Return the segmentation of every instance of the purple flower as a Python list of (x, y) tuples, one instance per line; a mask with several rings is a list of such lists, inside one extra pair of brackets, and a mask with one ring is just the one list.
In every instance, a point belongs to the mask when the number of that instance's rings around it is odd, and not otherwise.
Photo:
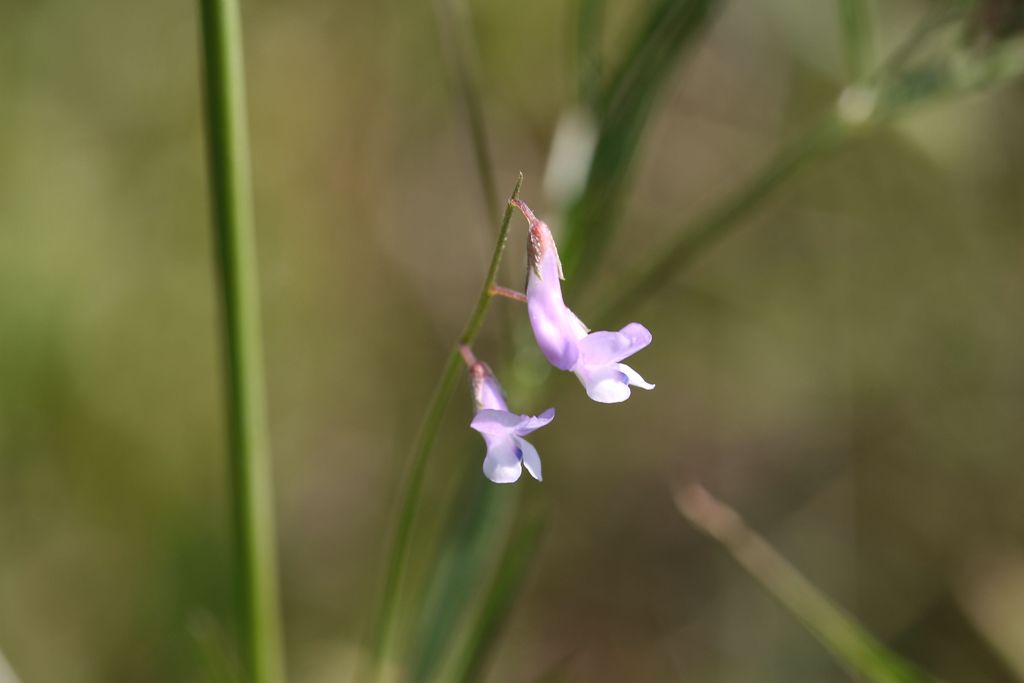
[(632, 368), (620, 362), (650, 344), (653, 336), (643, 325), (633, 322), (616, 332), (604, 331), (591, 332), (564, 303), (560, 283), (564, 277), (554, 240), (547, 225), (536, 218), (524, 202), (512, 201), (530, 222), (527, 293), (528, 314), (537, 343), (548, 361), (557, 368), (575, 373), (585, 388), (590, 398), (600, 403), (615, 403), (624, 401), (630, 397), (632, 385), (648, 391), (656, 386), (647, 382)]
[(517, 481), (520, 477), (523, 466), (538, 481), (542, 480), (541, 462), (537, 450), (523, 437), (551, 422), (555, 412), (552, 407), (537, 417), (514, 414), (508, 410), (503, 391), (487, 365), (474, 359), (470, 366), (470, 372), (476, 406), (476, 413), (471, 423), (471, 427), (482, 434), (487, 447), (483, 470), (486, 477), (496, 483), (509, 483)]

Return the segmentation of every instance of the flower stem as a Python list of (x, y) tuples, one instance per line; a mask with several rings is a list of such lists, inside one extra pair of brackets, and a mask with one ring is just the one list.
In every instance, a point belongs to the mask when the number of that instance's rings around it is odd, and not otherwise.
[(218, 282), (222, 304), (232, 496), (236, 556), (235, 561), (236, 583), (241, 595), (240, 608), (242, 651), (249, 679), (257, 683), (284, 681), (284, 663), (279, 612), (271, 466), (267, 435), (257, 265), (253, 224), (240, 17), (236, 0), (200, 0), (209, 154), (209, 170), (214, 228), (217, 239)]
[(504, 212), (491, 262), (477, 301), (462, 333), (448, 355), (414, 444), (407, 471), (398, 519), (386, 568), (383, 588), (373, 636), (373, 663), (377, 680), (384, 680), (384, 669), (392, 657), (396, 632), (396, 608), (411, 537), (413, 523), (421, 492), (428, 457), (434, 445), (444, 412), (453, 393), (460, 374), (461, 349), (472, 345), (481, 328), (493, 295), (492, 291), (507, 241), (513, 211), (512, 202), (517, 199), (523, 180), (520, 174)]
[(490, 289), (491, 296), (499, 296), (523, 303), (527, 303), (527, 298), (525, 294), (521, 292), (497, 285), (493, 285)]

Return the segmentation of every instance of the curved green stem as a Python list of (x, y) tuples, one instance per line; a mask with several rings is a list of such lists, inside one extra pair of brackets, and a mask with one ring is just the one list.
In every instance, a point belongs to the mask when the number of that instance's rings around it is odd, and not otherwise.
[(850, 615), (844, 612), (782, 556), (763, 538), (746, 524), (737, 512), (715, 498), (699, 484), (690, 484), (676, 489), (674, 497), (677, 508), (684, 518), (699, 531), (715, 541), (773, 597), (803, 625), (839, 662), (871, 683), (940, 683), (937, 679), (884, 645)]
[(271, 466), (267, 435), (256, 253), (253, 224), (240, 18), (236, 0), (201, 0), (201, 10), (207, 122), (209, 141), (209, 169), (214, 225), (217, 240), (218, 282), (221, 295), (226, 358), (227, 404), (234, 525), (236, 585), (241, 594), (240, 607), (242, 650), (249, 678), (256, 683), (284, 681), (284, 663), (279, 612)]
[[(493, 289), (507, 240), (513, 211), (512, 205), (508, 202), (503, 215), (496, 244), (485, 280), (475, 306), (459, 339), (449, 352), (414, 445), (406, 477), (400, 510), (385, 573), (382, 595), (373, 636), (373, 657), (376, 676), (380, 679), (384, 676), (384, 667), (390, 658), (394, 647), (397, 600), (409, 547), (415, 514), (421, 493), (428, 457), (434, 445), (445, 410), (455, 389), (462, 365), (460, 354), (460, 346), (470, 346), (475, 340), (482, 326), (490, 303), (494, 296)], [(517, 200), (523, 179), (520, 174), (510, 198)]]
[(441, 41), (450, 61), (453, 79), (465, 109), (471, 137), (475, 163), (488, 217), (498, 214), (498, 203), (495, 187), (493, 164), (489, 146), (479, 82), (476, 47), (472, 40), (472, 33), (462, 28), (467, 20), (461, 7), (456, 4), (459, 0), (435, 0), (434, 4)]
[[(698, 256), (742, 225), (740, 221), (780, 184), (791, 177), (809, 161), (831, 152), (856, 137), (870, 132), (926, 105), (1011, 82), (1024, 76), (1024, 38), (1004, 44), (979, 57), (966, 54), (939, 64), (930, 64), (904, 73), (884, 74), (878, 78), (879, 86), (852, 86), (841, 95), (836, 110), (795, 142), (784, 148), (733, 194), (691, 223), (685, 224), (653, 258), (623, 285), (616, 287), (617, 293), (605, 298), (610, 302), (598, 317), (598, 325), (611, 323), (627, 310), (643, 302), (669, 282), (676, 271), (688, 265)], [(851, 94), (864, 102), (846, 109), (843, 105), (844, 96)]]
[(809, 161), (833, 149), (848, 138), (850, 129), (833, 117), (829, 117), (812, 131), (781, 151), (744, 185), (726, 200), (680, 231), (679, 235), (630, 280), (625, 285), (617, 288), (621, 293), (610, 302), (598, 316), (599, 325), (613, 320), (660, 289), (678, 269), (687, 265), (698, 255), (721, 240), (739, 225), (739, 219), (757, 206), (762, 199)]

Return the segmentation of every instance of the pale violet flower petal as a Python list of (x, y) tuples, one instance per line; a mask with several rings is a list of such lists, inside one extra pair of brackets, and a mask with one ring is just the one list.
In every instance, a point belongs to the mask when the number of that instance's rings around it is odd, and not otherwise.
[(595, 367), (588, 367), (578, 368), (575, 373), (585, 387), (587, 394), (592, 400), (602, 403), (616, 403), (625, 401), (630, 397), (629, 380), (628, 376), (619, 370), (619, 366), (613, 364)]
[(550, 408), (537, 417), (527, 417), (514, 429), (514, 433), (518, 436), (524, 436), (550, 423), (556, 414), (554, 408)]
[(638, 323), (631, 323), (618, 332), (604, 331), (592, 332), (579, 342), (581, 362), (590, 365), (600, 365), (616, 363), (630, 356), (649, 345), (652, 340), (652, 335), (644, 326)]
[(512, 438), (498, 440), (489, 445), (483, 465), (483, 472), (488, 479), (496, 483), (511, 483), (516, 481), (521, 477), (522, 466), (520, 452)]
[(578, 316), (570, 309), (566, 307), (567, 314), (569, 318), (570, 324), (577, 340), (581, 340), (590, 333), (590, 328), (580, 320)]
[[(631, 394), (630, 385), (653, 390), (654, 385), (646, 382), (638, 373), (620, 362), (651, 344), (653, 335), (647, 328), (636, 322), (627, 325), (618, 331), (591, 331), (564, 303), (560, 282), (562, 274), (554, 239), (547, 225), (536, 218), (526, 205), (517, 200), (512, 200), (531, 224), (528, 251), (527, 303), (529, 317), (535, 338), (545, 358), (556, 368), (575, 372), (592, 400), (604, 403), (615, 403), (627, 400)], [(517, 436), (525, 433), (517, 429)]]
[(645, 390), (650, 390), (654, 389), (656, 385), (648, 382), (645, 380), (634, 370), (630, 366), (620, 363), (617, 367), (628, 379), (629, 384)]
[(529, 268), (527, 286), (527, 303), (528, 315), (534, 335), (539, 347), (549, 363), (562, 370), (568, 370), (576, 364), (579, 353), (577, 346), (577, 319), (564, 304), (561, 290), (558, 258), (550, 232), (545, 224), (538, 223), (531, 226), (531, 245), (537, 261)]
[(516, 431), (525, 423), (532, 419), (527, 416), (516, 415), (505, 410), (481, 409), (476, 414), (470, 424), (471, 428), (483, 434), (492, 435), (507, 434)]
[(474, 392), (475, 398), (480, 408), (486, 409), (507, 411), (507, 405), (503, 390), (488, 368), (482, 366), (487, 369), (482, 371), (479, 378), (474, 380)]
[[(567, 310), (561, 300), (560, 293), (557, 299), (547, 293), (537, 293), (548, 285), (549, 281), (534, 285), (531, 277), (531, 283), (528, 287), (528, 315), (537, 344), (549, 363), (561, 370), (568, 370), (576, 364), (579, 353), (572, 321), (565, 314)], [(558, 288), (558, 283), (555, 279), (553, 286)]]
[[(470, 372), (477, 410), (469, 426), (481, 434), (486, 445), (486, 454), (483, 464), (483, 472), (488, 479), (496, 483), (509, 483), (517, 481), (521, 477), (524, 455), (527, 459), (527, 469), (534, 478), (540, 479), (540, 460), (535, 448), (521, 437), (549, 424), (556, 414), (552, 407), (538, 416), (518, 415), (507, 410), (502, 389), (486, 364), (477, 361), (470, 351), (462, 354), (471, 359)], [(492, 407), (496, 403), (501, 407)]]
[(542, 476), (541, 461), (538, 453), (535, 447), (527, 441), (516, 436), (516, 441), (521, 453), (521, 457), (522, 463), (531, 476), (538, 481), (542, 481)]

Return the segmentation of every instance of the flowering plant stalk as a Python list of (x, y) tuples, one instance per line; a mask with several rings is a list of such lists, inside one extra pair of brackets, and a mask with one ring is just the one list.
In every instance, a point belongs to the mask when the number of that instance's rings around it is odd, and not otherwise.
[(375, 676), (380, 680), (386, 679), (385, 667), (392, 655), (396, 633), (396, 612), (415, 513), (421, 493), (427, 458), (434, 445), (444, 412), (455, 390), (461, 367), (461, 349), (472, 345), (479, 333), (492, 299), (497, 295), (494, 289), (514, 210), (511, 201), (518, 198), (524, 177), (520, 173), (504, 212), (491, 261), (480, 294), (461, 335), (449, 352), (414, 444), (412, 454), (408, 463), (399, 512), (391, 547), (386, 563), (384, 583), (372, 638), (372, 654)]
[(257, 269), (252, 209), (240, 18), (236, 0), (202, 0), (201, 21), (209, 154), (208, 161), (217, 255), (226, 361), (227, 406), (235, 549), (234, 570), (239, 599), (241, 647), (247, 677), (255, 683), (272, 683), (285, 680), (278, 599), (276, 545), (274, 526), (272, 481), (265, 408)]
[[(757, 173), (694, 224), (686, 224), (632, 279), (611, 284), (610, 296), (604, 297), (604, 309), (596, 317), (600, 325), (646, 300), (688, 264), (742, 224), (742, 220), (768, 196), (802, 167), (920, 104), (1008, 80), (1021, 72), (1024, 63), (1014, 58), (1014, 50), (1009, 48), (1004, 56), (993, 53), (968, 63), (969, 72), (950, 68), (950, 64), (939, 65), (941, 69), (886, 69), (883, 78), (869, 78), (848, 88), (821, 122), (784, 148)], [(544, 250), (545, 231), (534, 225), (537, 221), (524, 210), (531, 223), (531, 245), (535, 231), (539, 240), (534, 256), (552, 255), (545, 264), (536, 259), (534, 309), (530, 316), (534, 334), (546, 359), (557, 368), (576, 372), (584, 339), (591, 334), (561, 299), (560, 275), (544, 277), (541, 265), (560, 271), (556, 252)], [(594, 221), (569, 220), (568, 270), (575, 271), (576, 258), (586, 262), (591, 273), (610, 233), (616, 212), (598, 212), (610, 219)], [(468, 617), (470, 636), (463, 645), (457, 635), (440, 641), (454, 645), (454, 661), (475, 663), (459, 670), (469, 671), (478, 666), (491, 636), (494, 615), (484, 610)], [(649, 332), (629, 326), (617, 332), (599, 332), (610, 351), (603, 360), (613, 364), (649, 343)], [(497, 556), (507, 544), (483, 531), (460, 541), (473, 549), (469, 556)], [(608, 197), (624, 185), (621, 163), (614, 173), (611, 187), (597, 183), (596, 195)], [(489, 293), (531, 303), (529, 281), (526, 296), (490, 283)], [(856, 37), (858, 53), (870, 54), (867, 27), (859, 27)], [(472, 578), (483, 583), (487, 579), (479, 568), (451, 575)], [(457, 372), (458, 361), (453, 351), (442, 377)], [(626, 378), (623, 387), (636, 386), (624, 370), (618, 369)], [(484, 507), (483, 503), (460, 513), (472, 515)], [(473, 136), (475, 145), (484, 144), (482, 136)], [(580, 376), (589, 394), (593, 388)], [(454, 386), (448, 384), (446, 402)], [(599, 204), (591, 196), (586, 203)], [(850, 98), (865, 93), (870, 97)], [(636, 141), (633, 134), (626, 141)]]

